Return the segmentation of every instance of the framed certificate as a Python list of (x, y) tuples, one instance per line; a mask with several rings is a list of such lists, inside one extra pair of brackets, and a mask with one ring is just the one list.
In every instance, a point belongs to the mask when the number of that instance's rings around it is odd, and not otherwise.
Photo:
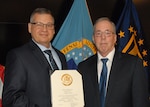
[(77, 70), (56, 70), (51, 76), (51, 87), (52, 103), (52, 107), (84, 107), (84, 102), (83, 87), (82, 78), (80, 74)]

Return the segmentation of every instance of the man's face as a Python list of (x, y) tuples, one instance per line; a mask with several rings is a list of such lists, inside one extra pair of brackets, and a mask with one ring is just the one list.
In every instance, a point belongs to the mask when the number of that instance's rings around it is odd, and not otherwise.
[(38, 13), (34, 15), (33, 18), (32, 22), (30, 23), (28, 23), (28, 30), (30, 34), (31, 32), (31, 35), (33, 39), (33, 40), (42, 45), (48, 48), (49, 46), (50, 41), (53, 39), (55, 32), (54, 24), (54, 20), (52, 16), (48, 14), (38, 14)]
[(98, 22), (95, 26), (95, 29), (93, 37), (93, 40), (96, 46), (99, 53), (103, 56), (107, 56), (109, 53), (110, 52), (112, 51), (115, 45), (116, 41), (116, 35), (114, 31), (113, 32), (113, 27), (111, 23), (107, 21), (103, 20), (105, 21)]

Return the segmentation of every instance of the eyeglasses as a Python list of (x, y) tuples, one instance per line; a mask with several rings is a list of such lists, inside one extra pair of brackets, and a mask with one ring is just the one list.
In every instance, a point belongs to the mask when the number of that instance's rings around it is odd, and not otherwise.
[(52, 30), (50, 29), (54, 29), (54, 24), (50, 23), (44, 24), (40, 22), (32, 22), (30, 23), (34, 25), (39, 29), (45, 28), (43, 27), (46, 26), (46, 28)]
[(94, 35), (94, 36), (99, 37), (101, 37), (104, 33), (105, 37), (110, 37), (113, 33), (114, 35), (114, 32), (107, 30), (103, 32), (99, 31), (95, 32)]

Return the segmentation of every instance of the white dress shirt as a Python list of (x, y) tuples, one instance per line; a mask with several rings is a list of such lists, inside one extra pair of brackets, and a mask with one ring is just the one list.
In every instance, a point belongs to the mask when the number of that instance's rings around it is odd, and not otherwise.
[(58, 55), (57, 54), (56, 52), (52, 47), (50, 42), (50, 48), (47, 48), (40, 44), (39, 44), (32, 39), (38, 46), (41, 50), (45, 56), (49, 63), (52, 68), (50, 61), (49, 60), (49, 55), (44, 52), (46, 50), (51, 50), (51, 52), (56, 63), (59, 69), (62, 69), (61, 62)]
[(115, 47), (106, 57), (103, 57), (100, 55), (101, 54), (97, 52), (98, 56), (98, 60), (97, 63), (98, 61), (97, 65), (98, 77), (98, 83), (99, 83), (102, 70), (103, 63), (102, 63), (101, 59), (106, 58), (108, 58), (108, 61), (106, 63), (108, 72), (107, 70), (107, 77), (106, 88), (107, 90), (108, 81), (110, 72), (113, 59), (115, 51)]

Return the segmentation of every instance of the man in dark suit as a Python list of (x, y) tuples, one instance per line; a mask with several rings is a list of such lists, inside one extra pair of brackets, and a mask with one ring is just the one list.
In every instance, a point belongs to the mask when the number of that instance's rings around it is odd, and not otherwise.
[(51, 93), (50, 76), (51, 72), (48, 71), (53, 71), (52, 64), (50, 63), (48, 54), (43, 51), (50, 49), (48, 50), (50, 50), (58, 68), (59, 69), (67, 69), (67, 65), (65, 57), (61, 52), (53, 47), (50, 42), (53, 38), (55, 33), (54, 24), (54, 19), (50, 11), (44, 8), (36, 8), (31, 15), (30, 19), (30, 23), (28, 23), (28, 30), (31, 35), (32, 39), (29, 42), (22, 46), (9, 52), (7, 56), (5, 68), (5, 72), (3, 93), (2, 97), (3, 103), (3, 107), (52, 107), (51, 98)]
[[(146, 72), (145, 72), (143, 67), (142, 60), (137, 57), (117, 52), (115, 48), (115, 44), (117, 39), (115, 24), (107, 18), (105, 17), (104, 17), (97, 20), (94, 26), (94, 29), (93, 40), (97, 49), (97, 53), (86, 60), (78, 64), (78, 71), (82, 74), (84, 91), (85, 107), (150, 107), (148, 104), (149, 103), (148, 98), (148, 82), (146, 79)], [(106, 65), (107, 73), (105, 85), (105, 91), (104, 96), (105, 97), (101, 98), (103, 94), (101, 91), (103, 86), (98, 85), (102, 82), (102, 68), (104, 64), (102, 63), (101, 59), (107, 59)], [(100, 100), (103, 99), (103, 101)]]

